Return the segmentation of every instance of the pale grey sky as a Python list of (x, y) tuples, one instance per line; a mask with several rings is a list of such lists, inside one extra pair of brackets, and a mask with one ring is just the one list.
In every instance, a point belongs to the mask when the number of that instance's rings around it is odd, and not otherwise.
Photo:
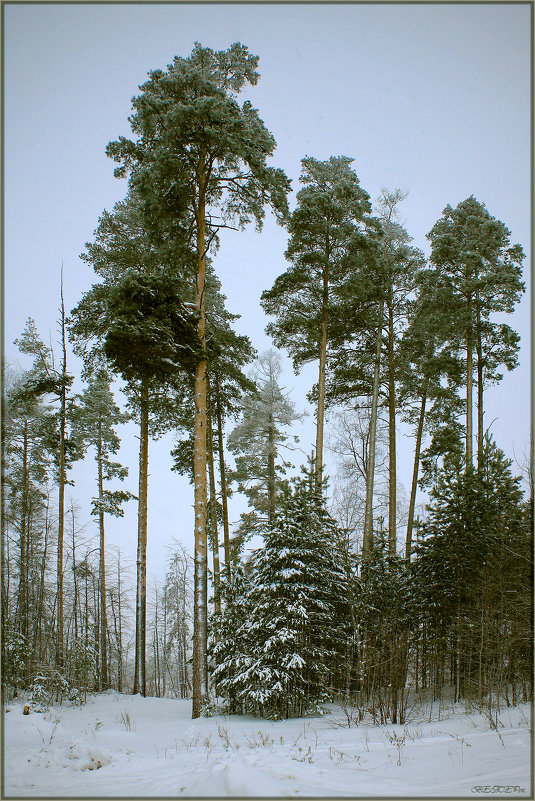
[[(278, 143), (274, 160), (292, 179), (295, 198), (302, 156), (351, 155), (362, 186), (375, 199), (383, 187), (409, 190), (402, 212), (415, 245), (428, 252), (425, 236), (448, 203), (453, 206), (473, 194), (510, 228), (513, 242), (520, 242), (526, 252), (525, 279), (530, 275), (530, 103), (531, 3), (373, 4), (247, 4), (88, 4), (4, 3), (4, 124), (5, 150), (4, 351), (8, 360), (18, 357), (13, 343), (29, 315), (35, 318), (43, 338), (55, 337), (61, 264), (63, 260), (66, 304), (70, 310), (93, 281), (91, 270), (77, 258), (95, 229), (100, 213), (125, 195), (126, 183), (113, 178), (113, 164), (105, 155), (106, 142), (129, 133), (130, 102), (150, 69), (167, 66), (175, 55), (188, 56), (195, 41), (220, 50), (239, 40), (260, 57), (260, 82), (247, 93)], [(262, 234), (225, 232), (215, 266), (232, 311), (243, 315), (237, 326), (260, 351), (271, 345), (263, 330), (267, 321), (259, 305), (260, 295), (285, 268), (286, 233), (268, 217)], [(167, 543), (175, 536), (191, 546), (192, 492), (187, 480), (170, 473), (169, 440), (151, 444), (149, 571), (160, 571)], [(521, 367), (488, 392), (487, 419), (499, 444), (511, 457), (527, 449), (530, 407), (530, 301), (528, 294), (509, 323), (522, 334)], [(136, 522), (133, 502), (125, 519), (108, 523), (109, 542), (124, 547), (131, 561), (135, 558)], [(317, 375), (313, 364), (296, 379), (288, 368), (284, 378), (299, 411), (306, 407), (305, 395)], [(87, 509), (92, 487), (93, 465), (77, 466), (72, 494)], [(123, 455), (131, 470), (129, 488), (135, 491), (137, 478), (135, 429), (123, 430)], [(409, 488), (413, 441), (400, 436), (400, 480)], [(307, 452), (314, 440), (312, 415), (298, 431)], [(71, 371), (78, 372), (75, 358), (70, 358)]]

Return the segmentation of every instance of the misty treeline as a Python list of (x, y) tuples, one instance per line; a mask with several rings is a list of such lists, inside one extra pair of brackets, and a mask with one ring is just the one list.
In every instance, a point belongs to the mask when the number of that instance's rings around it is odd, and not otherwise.
[[(60, 292), (57, 342), (46, 344), (31, 317), (16, 343), (29, 367), (3, 366), (2, 658), (4, 694), (26, 693), (35, 707), (105, 689), (193, 699), (193, 718), (216, 709), (277, 718), (303, 714), (335, 699), (380, 722), (401, 722), (419, 698), (463, 700), (490, 709), (531, 699), (532, 472), (526, 459), (527, 487), (492, 437), (485, 416), (485, 390), (517, 366), (520, 336), (504, 321), (523, 295), (521, 246), (510, 242), (510, 231), (473, 196), (445, 209), (429, 233), (429, 259), (413, 242), (402, 221), (403, 191), (385, 188), (373, 204), (347, 156), (302, 159), (299, 191), (291, 197), (288, 176), (270, 162), (276, 143), (249, 100), (239, 104), (239, 93), (258, 83), (258, 59), (239, 43), (220, 53), (196, 44), (190, 56), (151, 72), (132, 103), (132, 140), (121, 137), (107, 146), (117, 177), (127, 179), (126, 197), (102, 215), (82, 257), (95, 271), (95, 282), (69, 312)], [(221, 230), (261, 226), (267, 209), (287, 231), (286, 267), (260, 298), (274, 346), (290, 354), (296, 374), (308, 362), (317, 365), (317, 380), (308, 393), (317, 421), (315, 446), (301, 450), (295, 432), (302, 416), (282, 383), (281, 359), (274, 348), (259, 355), (227, 309), (216, 267)], [(194, 502), (195, 552), (171, 542), (164, 581), (147, 587), (149, 442), (166, 432), (174, 432), (173, 469), (190, 479)], [(108, 517), (121, 515), (127, 502), (138, 506), (137, 559), (132, 566), (105, 540)], [(73, 465), (86, 458), (95, 470), (90, 522), (82, 519), (71, 491)], [(129, 420), (136, 424), (140, 458), (136, 477), (117, 461), (122, 427)], [(412, 435), (413, 471), (399, 478), (396, 455), (402, 430)], [(229, 519), (228, 499), (232, 492), (244, 495), (249, 507), (237, 522)], [(69, 346), (84, 365), (76, 385), (68, 360)], [(415, 505), (418, 486), (429, 494), (426, 510)], [(255, 264), (235, 264), (245, 283)], [(327, 449), (336, 468), (329, 478), (324, 466)]]

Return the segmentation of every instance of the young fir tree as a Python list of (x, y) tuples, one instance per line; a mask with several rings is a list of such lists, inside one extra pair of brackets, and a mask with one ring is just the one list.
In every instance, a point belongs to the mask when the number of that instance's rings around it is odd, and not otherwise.
[(228, 693), (233, 683), (234, 696), (249, 712), (271, 718), (288, 718), (319, 710), (319, 705), (333, 697), (344, 649), (344, 629), (348, 614), (346, 580), (338, 545), (342, 534), (326, 510), (322, 489), (317, 487), (315, 468), (312, 462), (302, 475), (294, 479), (279, 503), (271, 529), (264, 536), (265, 546), (254, 553), (252, 560), (251, 588), (248, 596), (249, 618), (238, 631), (239, 640), (247, 644), (247, 652), (236, 660), (238, 669), (225, 685)]
[(213, 622), (209, 655), (214, 663), (211, 675), (214, 690), (217, 696), (223, 698), (230, 714), (243, 714), (248, 708), (241, 694), (245, 686), (237, 678), (248, 669), (252, 661), (249, 622), (252, 610), (250, 597), (251, 587), (251, 574), (250, 565), (238, 561), (234, 564), (230, 579), (227, 574), (221, 584), (222, 615)]
[[(247, 84), (256, 85), (258, 58), (250, 54), (245, 46), (235, 42), (227, 51), (214, 51), (197, 43), (188, 59), (176, 56), (166, 71), (158, 69), (149, 73), (149, 80), (141, 86), (142, 93), (133, 99), (134, 112), (129, 119), (137, 141), (122, 137), (108, 145), (107, 154), (121, 165), (114, 171), (119, 178), (129, 174), (131, 186), (136, 186), (144, 199), (146, 220), (155, 220), (164, 227), (169, 223), (170, 241), (178, 224), (178, 242), (191, 241), (196, 251), (194, 303), (198, 312), (197, 336), (201, 352), (206, 348), (205, 288), (207, 251), (221, 228), (242, 228), (253, 219), (261, 227), (265, 206), (269, 204), (282, 221), (287, 213), (288, 180), (282, 171), (267, 165), (267, 159), (274, 151), (275, 141), (248, 100), (240, 107), (236, 97)], [(207, 692), (207, 678), (205, 674), (206, 608), (203, 600), (206, 596), (207, 536), (206, 412), (207, 408), (206, 380), (207, 359), (201, 358), (195, 372), (194, 460), (195, 464), (195, 582), (193, 718), (200, 716), (203, 698)]]

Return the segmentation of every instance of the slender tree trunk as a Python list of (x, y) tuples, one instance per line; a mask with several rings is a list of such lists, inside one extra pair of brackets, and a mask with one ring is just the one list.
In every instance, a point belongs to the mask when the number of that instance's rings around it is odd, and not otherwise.
[(78, 598), (79, 594), (78, 589), (78, 583), (76, 567), (76, 553), (75, 551), (76, 547), (75, 516), (74, 507), (72, 504), (70, 509), (71, 515), (71, 527), (72, 549), (73, 571), (73, 583), (74, 591), (73, 608), (74, 630), (74, 636), (76, 641), (79, 635), (78, 626), (78, 604), (79, 606)]
[(390, 303), (388, 309), (388, 386), (389, 420), (389, 532), (388, 536), (389, 546), (389, 553), (392, 555), (396, 553), (397, 527), (396, 515), (397, 505), (396, 466), (396, 406), (395, 383), (394, 344), (394, 330), (393, 309)]
[(65, 486), (66, 482), (65, 469), (66, 412), (66, 388), (67, 366), (65, 324), (65, 315), (63, 293), (63, 266), (62, 264), (61, 283), (61, 330), (62, 360), (60, 410), (59, 474), (58, 523), (57, 574), (57, 662), (61, 668), (64, 663), (64, 594), (63, 585), (64, 573), (63, 566), (65, 498)]
[(160, 672), (159, 636), (158, 629), (158, 592), (156, 587), (155, 596), (155, 616), (153, 640), (154, 658), (154, 690), (156, 697), (161, 697)]
[(37, 625), (35, 647), (34, 651), (38, 659), (42, 658), (43, 648), (42, 644), (45, 613), (45, 575), (47, 559), (49, 530), (49, 509), (50, 497), (47, 496), (46, 514), (45, 519), (44, 532), (43, 553), (41, 562), (39, 582), (38, 605), (38, 621)]
[[(193, 678), (193, 690), (192, 719), (200, 717), (203, 702), (207, 695), (206, 654), (207, 620), (207, 532), (206, 419), (207, 392), (206, 383), (207, 360), (203, 358), (196, 365), (194, 390), (195, 398), (194, 447), (195, 527), (194, 584)], [(205, 349), (205, 212), (206, 168), (204, 162), (204, 155), (201, 155), (197, 176), (199, 189), (198, 204), (196, 213), (197, 233), (197, 254), (198, 260), (195, 299), (196, 307), (199, 313), (198, 334), (201, 347)]]
[(220, 575), (219, 544), (218, 535), (217, 508), (213, 446), (213, 434), (211, 408), (211, 397), (209, 379), (208, 373), (206, 377), (207, 385), (208, 402), (207, 417), (207, 460), (209, 476), (210, 502), (210, 519), (212, 539), (213, 571), (214, 595), (214, 610), (217, 617), (221, 616)]
[(376, 351), (371, 413), (370, 422), (368, 468), (366, 478), (366, 497), (364, 531), (362, 554), (365, 559), (371, 547), (373, 530), (373, 499), (377, 418), (380, 376), (380, 366), (381, 356), (383, 315), (384, 301), (381, 300), (379, 308)]
[(468, 302), (468, 314), (466, 344), (466, 456), (467, 470), (472, 468), (473, 464), (473, 346), (472, 323), (472, 299), (469, 295)]
[(477, 465), (478, 473), (481, 474), (483, 469), (484, 420), (484, 415), (483, 392), (484, 394), (483, 380), (484, 360), (482, 350), (480, 309), (479, 302), (479, 298), (476, 294), (476, 349), (477, 363), (476, 367), (477, 371), (477, 412), (478, 416), (477, 439)]
[(24, 424), (23, 438), (22, 481), (20, 529), (20, 562), (18, 602), (19, 610), (19, 629), (21, 634), (27, 642), (29, 629), (28, 610), (28, 579), (27, 546), (28, 532), (27, 528), (28, 516), (28, 421), (26, 420)]
[(328, 267), (330, 255), (329, 246), (329, 240), (327, 236), (326, 249), (326, 261), (323, 272), (322, 311), (319, 362), (317, 414), (315, 467), (316, 487), (321, 490), (323, 477), (323, 450), (324, 428), (325, 400), (325, 389), (328, 319), (328, 313), (327, 309), (329, 296), (329, 271)]
[(275, 429), (273, 415), (270, 414), (269, 419), (268, 442), (268, 521), (270, 528), (273, 524), (276, 507), (276, 485), (275, 462)]
[(424, 381), (422, 392), (421, 404), (416, 436), (414, 459), (413, 473), (407, 523), (405, 555), (407, 561), (410, 560), (412, 541), (412, 534), (417, 486), (421, 447), (425, 415), (429, 376), (426, 375)]
[(228, 504), (226, 474), (226, 470), (224, 458), (223, 435), (223, 428), (220, 393), (219, 382), (219, 378), (216, 371), (215, 376), (216, 413), (218, 438), (219, 464), (222, 508), (224, 542), (225, 566), (228, 580), (230, 583), (231, 577), (230, 537), (229, 526)]
[(105, 540), (104, 511), (102, 507), (104, 498), (103, 475), (102, 430), (102, 422), (99, 418), (98, 429), (97, 457), (98, 469), (98, 489), (100, 505), (99, 510), (99, 549), (100, 553), (99, 568), (100, 602), (100, 650), (101, 662), (100, 685), (101, 689), (106, 689), (108, 685), (107, 656), (107, 627), (106, 594), (105, 549)]
[(120, 551), (118, 557), (117, 571), (118, 583), (118, 592), (117, 596), (118, 610), (118, 691), (122, 693), (123, 685), (123, 658), (122, 635), (121, 601), (121, 580), (120, 557)]
[(149, 389), (147, 380), (143, 380), (141, 385), (140, 410), (140, 437), (139, 470), (138, 532), (136, 607), (136, 636), (134, 681), (133, 694), (140, 692), (144, 697), (146, 693), (146, 565), (147, 530), (148, 477), (149, 400)]

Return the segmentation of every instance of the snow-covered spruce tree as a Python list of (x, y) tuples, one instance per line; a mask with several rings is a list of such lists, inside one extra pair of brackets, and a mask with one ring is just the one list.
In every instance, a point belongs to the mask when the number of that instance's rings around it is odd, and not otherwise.
[(340, 673), (344, 645), (345, 623), (348, 619), (346, 581), (338, 544), (342, 534), (326, 509), (321, 487), (316, 487), (314, 466), (312, 461), (300, 477), (295, 478), (280, 499), (271, 528), (265, 536), (265, 546), (253, 554), (251, 588), (249, 596), (250, 616), (240, 629), (240, 637), (249, 641), (249, 653), (241, 656), (234, 681), (237, 697), (249, 712), (273, 719), (294, 717), (319, 710), (319, 705), (333, 697)]
[(221, 615), (214, 618), (210, 640), (209, 655), (215, 664), (211, 674), (211, 680), (217, 696), (224, 699), (228, 712), (232, 714), (242, 714), (247, 709), (241, 696), (246, 687), (242, 677), (252, 663), (253, 659), (251, 647), (250, 623), (251, 613), (251, 572), (249, 563), (238, 562), (233, 565), (230, 581), (227, 574), (223, 574), (220, 591), (223, 610)]

